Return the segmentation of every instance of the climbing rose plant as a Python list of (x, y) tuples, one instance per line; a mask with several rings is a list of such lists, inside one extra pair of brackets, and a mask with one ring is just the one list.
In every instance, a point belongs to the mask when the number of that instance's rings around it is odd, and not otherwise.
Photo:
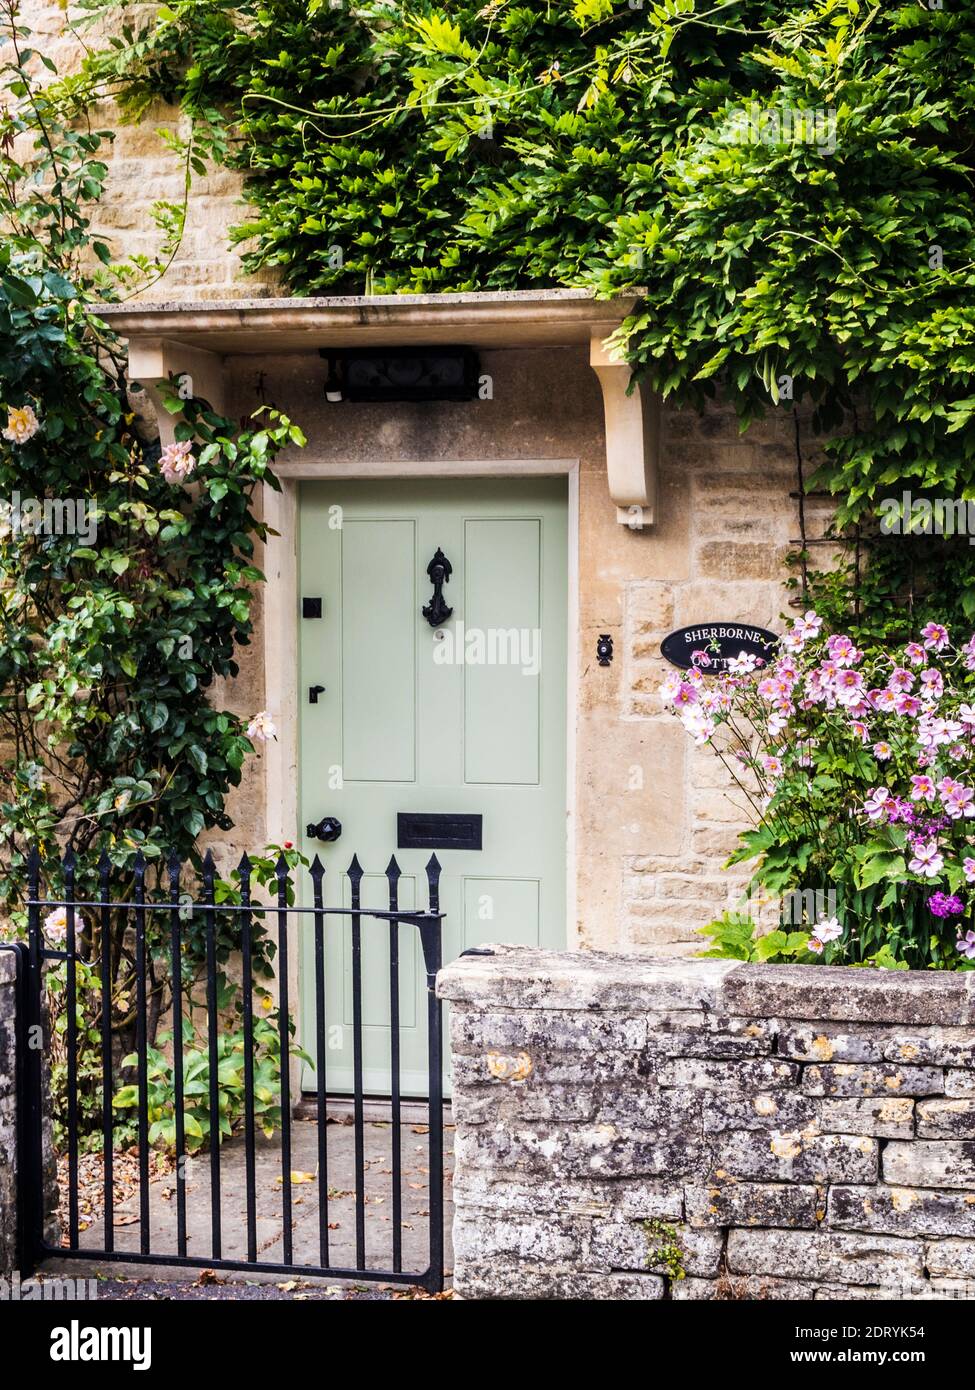
[(0, 250), (0, 900), (16, 921), (23, 895), (25, 853), (30, 842), (40, 847), (51, 889), (58, 888), (58, 855), (68, 849), (79, 855), (79, 894), (96, 888), (95, 860), (103, 850), (110, 860), (111, 886), (128, 898), (134, 856), (143, 851), (151, 874), (171, 849), (185, 858), (208, 827), (230, 827), (224, 803), (258, 737), (266, 737), (265, 711), (253, 729), (213, 699), (215, 678), (237, 675), (237, 650), (249, 641), (254, 590), (262, 578), (254, 548), (266, 533), (253, 504), (261, 485), (276, 486), (270, 465), (281, 446), (303, 442), (299, 428), (272, 410), (239, 426), (193, 397), (191, 378), (174, 383), (167, 406), (181, 417), (167, 448), (133, 416), (122, 346), (98, 314), (98, 303), (153, 275), (146, 263), (115, 263), (110, 245), (92, 231), (92, 208), (102, 194), (108, 167), (100, 153), (112, 136), (69, 123), (56, 104), (53, 63), (37, 52), (12, 0), (0, 0), (0, 220), (5, 230)]
[[(255, 590), (263, 580), (255, 550), (267, 533), (254, 502), (261, 486), (278, 487), (270, 467), (281, 447), (304, 443), (300, 429), (271, 408), (242, 423), (224, 419), (193, 393), (191, 377), (172, 382), (165, 407), (180, 417), (167, 447), (134, 414), (122, 345), (99, 315), (99, 302), (147, 286), (170, 258), (116, 260), (110, 243), (92, 230), (108, 170), (102, 154), (113, 136), (93, 129), (82, 110), (64, 111), (52, 59), (35, 47), (14, 0), (0, 0), (0, 524), (0, 936), (23, 932), (27, 853), (36, 845), (48, 897), (62, 896), (62, 854), (77, 855), (76, 895), (100, 897), (101, 877), (114, 901), (131, 901), (136, 858), (145, 855), (149, 897), (165, 886), (167, 854), (197, 859), (197, 838), (211, 828), (230, 829), (225, 803), (257, 741), (275, 737), (272, 715), (262, 710), (248, 720), (222, 707), (215, 681), (237, 675), (237, 652), (250, 641)], [(105, 934), (101, 914), (79, 909), (75, 923), (78, 956), (74, 976), (78, 1057), (73, 1091), (82, 1143), (95, 1143), (102, 1110), (100, 1032), (106, 1002), (113, 1033), (127, 1052), (135, 1030), (135, 962), (130, 920), (124, 910), (112, 914)], [(66, 1113), (67, 968), (62, 962), (46, 975), (53, 1033), (50, 1063), (56, 1130)], [(148, 914), (146, 994), (149, 1042), (172, 1002), (169, 967), (158, 914)], [(216, 944), (221, 1009), (240, 1008), (227, 962), (240, 943), (230, 914), (220, 915)], [(199, 913), (182, 930), (183, 980), (189, 994), (205, 956), (204, 927)], [(263, 927), (255, 923), (251, 963), (259, 991), (272, 974), (274, 947)], [(52, 909), (42, 921), (47, 942), (57, 948), (68, 926), (64, 909)], [(267, 857), (255, 861), (254, 881), (265, 886), (274, 874)], [(178, 222), (178, 211), (163, 208), (162, 225)], [(103, 962), (111, 998), (103, 997)]]
[(836, 895), (836, 915), (823, 932), (813, 921), (801, 946), (805, 958), (859, 964), (883, 951), (885, 963), (901, 960), (912, 967), (975, 968), (975, 635), (956, 648), (945, 625), (931, 622), (906, 647), (866, 656), (847, 635), (825, 633), (821, 619), (810, 610), (787, 630), (769, 664), (744, 652), (726, 663), (706, 648), (695, 651), (693, 668), (666, 677), (661, 696), (697, 744), (710, 746), (723, 761), (753, 823), (730, 862), (757, 861), (751, 886), (774, 894), (810, 891)]

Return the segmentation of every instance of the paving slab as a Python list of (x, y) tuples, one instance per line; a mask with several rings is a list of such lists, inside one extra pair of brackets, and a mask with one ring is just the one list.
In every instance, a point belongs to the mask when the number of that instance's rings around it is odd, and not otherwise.
[[(319, 1168), (317, 1119), (297, 1117), (292, 1122), (291, 1184), (293, 1265), (317, 1266), (321, 1263), (319, 1197), (325, 1199), (329, 1267), (356, 1269), (355, 1128), (346, 1116), (326, 1124), (327, 1172)], [(365, 1267), (380, 1274), (393, 1270), (393, 1126), (375, 1119), (363, 1125)], [(402, 1270), (420, 1275), (428, 1266), (430, 1218), (429, 1133), (425, 1124), (404, 1118), (400, 1146), (402, 1173)], [(283, 1182), (280, 1134), (269, 1140), (260, 1135), (255, 1146), (255, 1195), (257, 1260), (284, 1263)], [(221, 1254), (224, 1259), (247, 1260), (246, 1150), (242, 1137), (224, 1143), (220, 1153)], [(177, 1209), (175, 1172), (150, 1180), (150, 1249), (160, 1262), (152, 1277), (192, 1283), (200, 1278), (199, 1267), (165, 1267), (166, 1256), (177, 1254)], [(186, 1254), (209, 1262), (212, 1256), (210, 1157), (206, 1154), (186, 1159)], [(142, 1233), (138, 1187), (129, 1189), (113, 1208), (116, 1253), (139, 1252)], [(444, 1130), (444, 1180), (446, 1265), (450, 1269), (451, 1185), (453, 1165), (453, 1127)], [(114, 1261), (95, 1262), (100, 1275), (146, 1280), (149, 1271), (144, 1264)], [(64, 1257), (45, 1262), (45, 1272), (91, 1277), (93, 1262)], [(104, 1221), (97, 1211), (80, 1235), (81, 1249), (104, 1250)], [(224, 1271), (222, 1278), (277, 1284), (306, 1276), (281, 1273)], [(345, 1281), (308, 1277), (308, 1288), (331, 1283), (347, 1288)]]

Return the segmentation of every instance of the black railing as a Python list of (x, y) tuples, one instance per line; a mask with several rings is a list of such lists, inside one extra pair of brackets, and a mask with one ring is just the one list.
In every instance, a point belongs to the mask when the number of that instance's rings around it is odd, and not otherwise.
[[(28, 1211), (22, 1269), (49, 1255), (276, 1272), (417, 1284), (435, 1292), (444, 1287), (442, 1013), (433, 988), (441, 962), (440, 866), (434, 854), (427, 865), (428, 908), (424, 911), (399, 907), (400, 870), (394, 857), (385, 870), (388, 907), (362, 905), (363, 870), (355, 856), (346, 874), (350, 906), (328, 907), (324, 899), (325, 870), (317, 855), (310, 868), (311, 906), (295, 902), (292, 876), (283, 855), (275, 867), (271, 904), (253, 901), (252, 864), (245, 854), (238, 868), (235, 900), (217, 902), (215, 861), (208, 851), (202, 862), (200, 897), (183, 892), (184, 865), (173, 855), (164, 868), (169, 897), (151, 900), (146, 897), (147, 862), (140, 853), (133, 862), (130, 900), (110, 895), (112, 865), (104, 853), (97, 866), (98, 896), (77, 896), (78, 865), (70, 852), (57, 866), (63, 897), (41, 895), (41, 859), (34, 849), (28, 860), (27, 1026), (41, 1028), (44, 967), (65, 964), (65, 1142), (67, 1177), (67, 1229), (58, 1248), (45, 1243), (41, 1191), (43, 1162), (41, 1088), (44, 1083), (42, 1053), (28, 1046), (22, 1061), (26, 1069), (22, 1126), (30, 1138), (20, 1184)], [(329, 1174), (326, 976), (326, 922), (339, 919), (348, 928), (351, 959), (354, 1185), (354, 1198), (355, 1262), (332, 1259)], [(429, 1209), (429, 1261), (425, 1269), (404, 1270), (404, 1142), (400, 999), (400, 933), (405, 927), (418, 930), (426, 981), (426, 1054)], [(363, 931), (379, 930), (388, 929), (390, 1197), (391, 1225), (387, 1263), (371, 1263), (366, 1218), (365, 1094), (363, 1068)], [(253, 956), (255, 921), (276, 923), (277, 1043), (280, 1066), (280, 1261), (260, 1257), (272, 1240), (259, 1241), (257, 1102)], [(313, 1019), (305, 1019), (304, 1036), (315, 1043), (317, 1203), (312, 1259), (294, 1260), (292, 1025), (289, 994), (289, 960), (309, 927), (313, 938), (304, 960), (314, 962)], [(227, 933), (218, 938), (218, 923), (230, 920), (230, 943), (240, 952), (243, 1065), (243, 1141), (245, 1258), (225, 1251), (223, 1187), (226, 1143), (220, 1142), (220, 1018), (218, 950), (227, 946)], [(167, 966), (172, 1028), (172, 1155), (175, 1161), (175, 1249), (155, 1248), (150, 1211), (150, 971)], [(79, 1219), (79, 1103), (78, 970), (82, 962), (100, 981), (101, 1125), (103, 1150), (102, 1241), (97, 1247)], [(124, 952), (134, 984), (134, 1038), (139, 1211), (137, 1248), (116, 1229), (114, 1147), (118, 1113), (113, 1101), (121, 1067), (112, 1050), (118, 1024), (112, 1015), (113, 972)], [(209, 1249), (203, 1252), (188, 1230), (187, 1141), (187, 1085), (184, 1070), (183, 1026), (188, 1003), (201, 986), (207, 1023), (207, 1092), (209, 1140)], [(202, 913), (204, 940), (191, 978), (184, 978), (185, 923)], [(64, 947), (56, 948), (45, 939), (45, 921), (63, 909)], [(163, 917), (163, 929), (147, 930), (155, 914)]]

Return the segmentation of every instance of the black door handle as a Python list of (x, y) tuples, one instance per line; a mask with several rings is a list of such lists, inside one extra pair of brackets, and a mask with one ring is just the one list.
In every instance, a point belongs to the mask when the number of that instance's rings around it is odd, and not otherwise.
[(318, 704), (318, 696), (322, 693), (324, 693), (326, 688), (322, 685), (317, 684), (309, 687), (309, 703), (314, 704)]
[(336, 817), (326, 816), (319, 822), (309, 824), (306, 828), (306, 836), (325, 842), (332, 842), (338, 839), (342, 832), (342, 824)]

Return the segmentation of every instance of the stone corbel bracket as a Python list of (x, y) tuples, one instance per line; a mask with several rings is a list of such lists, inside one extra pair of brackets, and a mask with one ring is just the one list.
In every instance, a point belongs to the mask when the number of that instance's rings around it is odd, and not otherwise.
[(182, 389), (186, 396), (206, 400), (217, 414), (225, 414), (225, 389), (223, 359), (219, 354), (167, 338), (132, 337), (128, 345), (129, 380), (144, 387), (155, 407), (162, 447), (175, 441), (175, 429), (181, 418), (179, 414), (171, 414), (164, 404), (164, 396), (161, 388), (173, 378), (183, 378)]
[(658, 517), (658, 467), (660, 428), (660, 396), (638, 384), (630, 391), (632, 371), (626, 362), (606, 349), (605, 340), (593, 336), (590, 343), (590, 364), (600, 381), (604, 407), (608, 487), (611, 497), (617, 508), (617, 521), (636, 530), (656, 524)]

